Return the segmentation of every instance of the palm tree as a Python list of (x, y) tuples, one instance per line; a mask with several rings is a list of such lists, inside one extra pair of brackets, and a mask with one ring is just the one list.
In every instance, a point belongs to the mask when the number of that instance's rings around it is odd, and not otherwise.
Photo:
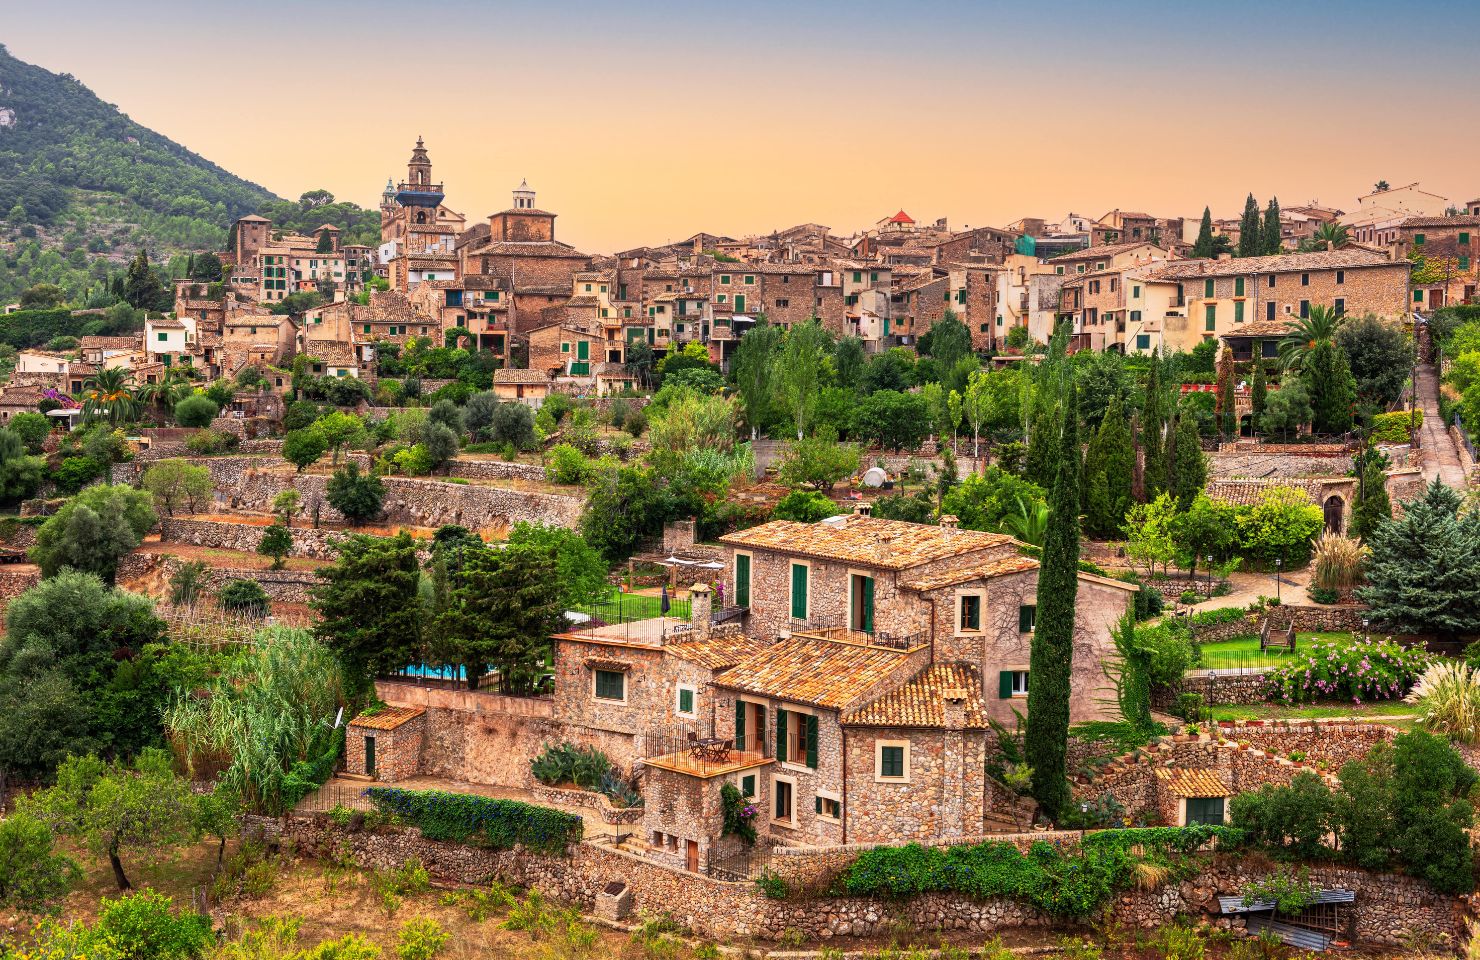
[(1389, 183), (1385, 179), (1381, 179), (1374, 184), (1374, 192), (1384, 192), (1390, 189)]
[(1043, 503), (1029, 505), (1021, 497), (1015, 498), (1017, 512), (1004, 517), (1002, 524), (1003, 530), (1021, 542), (1041, 547), (1046, 534), (1051, 507)]
[(1331, 308), (1315, 304), (1310, 308), (1308, 316), (1299, 318), (1279, 344), (1279, 353), (1283, 366), (1288, 369), (1299, 368), (1306, 355), (1320, 345), (1333, 342), (1334, 334), (1342, 318)]
[(171, 368), (165, 372), (164, 376), (154, 382), (140, 385), (134, 392), (135, 399), (142, 404), (146, 404), (155, 408), (157, 412), (170, 409), (179, 401), (192, 392), (193, 387), (186, 372), (177, 368)]
[(128, 386), (133, 376), (130, 371), (118, 368), (100, 370), (85, 381), (83, 387), (82, 419), (89, 423), (105, 417), (112, 425), (137, 419), (140, 405)]
[(1329, 221), (1320, 225), (1313, 233), (1309, 241), (1309, 249), (1315, 251), (1340, 249), (1350, 245), (1352, 241), (1349, 229), (1346, 225), (1333, 221)]

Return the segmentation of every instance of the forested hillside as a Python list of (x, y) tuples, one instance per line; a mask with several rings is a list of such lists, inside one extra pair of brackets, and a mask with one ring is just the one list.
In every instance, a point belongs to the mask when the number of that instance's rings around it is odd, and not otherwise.
[(179, 252), (223, 248), (231, 222), (245, 213), (260, 212), (292, 230), (332, 222), (344, 229), (348, 241), (378, 238), (378, 214), (339, 202), (324, 191), (308, 191), (300, 201), (286, 201), (137, 123), (68, 74), (57, 74), (17, 60), (0, 44), (0, 217), (0, 302), (10, 302), (36, 283), (57, 284), (77, 305), (110, 303), (109, 281), (141, 247), (164, 269)]

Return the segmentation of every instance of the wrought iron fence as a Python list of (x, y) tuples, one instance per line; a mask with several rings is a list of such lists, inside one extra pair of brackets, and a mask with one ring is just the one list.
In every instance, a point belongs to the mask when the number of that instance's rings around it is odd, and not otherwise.
[(294, 808), (294, 813), (324, 813), (337, 809), (346, 809), (366, 812), (374, 810), (374, 806), (364, 794), (365, 789), (373, 784), (351, 784), (330, 782), (304, 797)]
[(691, 600), (669, 596), (669, 608), (665, 615), (662, 609), (662, 597), (642, 594), (618, 593), (601, 602), (577, 606), (576, 611), (609, 624), (630, 622), (665, 616), (680, 619), (689, 619), (691, 615)]
[(707, 874), (715, 879), (733, 882), (746, 882), (756, 879), (770, 867), (773, 855), (771, 846), (758, 845), (743, 848), (729, 857), (718, 859), (711, 858), (708, 864)]

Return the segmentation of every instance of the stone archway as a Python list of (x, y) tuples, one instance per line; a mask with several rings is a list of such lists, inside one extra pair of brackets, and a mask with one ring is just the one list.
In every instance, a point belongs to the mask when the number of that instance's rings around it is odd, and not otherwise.
[(1323, 509), (1326, 530), (1333, 533), (1340, 534), (1344, 532), (1345, 508), (1345, 501), (1339, 496), (1332, 494), (1324, 500)]
[(1239, 419), (1239, 433), (1241, 437), (1250, 438), (1254, 437), (1254, 426), (1252, 414), (1243, 414)]

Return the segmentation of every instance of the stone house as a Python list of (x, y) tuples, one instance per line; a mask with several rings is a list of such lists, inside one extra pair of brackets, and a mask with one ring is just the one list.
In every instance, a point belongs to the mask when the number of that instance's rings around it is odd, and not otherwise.
[(1406, 258), (1423, 258), (1414, 274), (1412, 301), (1413, 309), (1434, 310), (1448, 305), (1474, 303), (1480, 281), (1480, 215), (1467, 214), (1458, 216), (1406, 218), (1396, 226), (1396, 237), (1391, 246), (1396, 255)]
[(514, 401), (538, 408), (553, 389), (553, 380), (547, 372), (539, 370), (502, 368), (495, 371), (493, 375), (493, 390), (497, 399), (503, 402)]
[(346, 771), (351, 774), (371, 777), (382, 782), (392, 782), (409, 778), (419, 773), (426, 731), (426, 709), (416, 706), (390, 706), (371, 714), (363, 713), (350, 721), (346, 729), (345, 748)]

